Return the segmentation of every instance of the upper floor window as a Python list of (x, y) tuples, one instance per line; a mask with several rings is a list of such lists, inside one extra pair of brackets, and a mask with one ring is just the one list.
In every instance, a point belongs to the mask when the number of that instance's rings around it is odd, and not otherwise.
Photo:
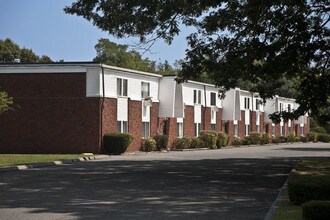
[(282, 112), (283, 110), (283, 103), (280, 103), (280, 107), (279, 111)]
[(291, 104), (288, 104), (288, 112), (291, 112)]
[(120, 96), (127, 96), (128, 84), (128, 80), (126, 79), (117, 78), (117, 95)]
[(194, 90), (194, 104), (201, 104), (201, 90)]
[(142, 98), (146, 98), (146, 97), (150, 96), (150, 83), (145, 82), (141, 82), (141, 96)]
[(260, 106), (259, 99), (256, 99), (256, 110), (260, 110)]
[(244, 100), (244, 107), (245, 109), (249, 109), (250, 102), (250, 98), (245, 97)]
[(211, 105), (215, 106), (216, 104), (216, 93), (212, 92), (211, 91), (211, 95), (209, 96), (211, 96), (211, 100), (209, 101), (211, 101)]

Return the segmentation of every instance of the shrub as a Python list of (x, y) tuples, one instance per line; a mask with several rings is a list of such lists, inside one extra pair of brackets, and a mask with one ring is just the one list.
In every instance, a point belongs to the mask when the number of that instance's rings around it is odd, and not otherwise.
[(133, 138), (130, 134), (124, 133), (108, 133), (103, 136), (104, 143), (104, 149), (105, 153), (114, 154), (118, 155), (124, 153), (131, 142), (132, 142)]
[(217, 147), (217, 137), (218, 135), (216, 131), (201, 131), (200, 134), (200, 138), (204, 141), (205, 145), (205, 147), (212, 149), (216, 149)]
[(307, 134), (307, 137), (308, 141), (317, 142), (317, 133), (313, 132), (311, 132)]
[(158, 150), (166, 149), (168, 144), (168, 136), (166, 135), (156, 135), (154, 138), (155, 142), (156, 140), (156, 145)]
[(272, 137), (271, 142), (274, 144), (279, 144), (280, 143), (280, 139), (277, 137)]
[(266, 133), (262, 133), (259, 139), (259, 143), (260, 145), (269, 144), (271, 140), (268, 134)]
[(306, 143), (308, 142), (308, 138), (304, 136), (300, 136), (299, 139), (301, 142)]
[(294, 132), (290, 132), (287, 137), (287, 142), (293, 143), (294, 141), (295, 143), (295, 137), (296, 137)]
[(330, 201), (309, 201), (305, 203), (304, 203), (302, 207), (303, 217), (306, 220), (326, 220), (330, 219)]
[(254, 145), (259, 144), (261, 135), (259, 132), (250, 132), (248, 138), (249, 136), (250, 143)]
[(250, 137), (249, 136), (245, 137), (245, 138), (241, 140), (242, 145), (251, 145), (252, 143), (252, 141)]
[(330, 135), (323, 133), (318, 133), (317, 136), (317, 140), (325, 143), (329, 143), (330, 141)]
[(143, 150), (148, 152), (156, 150), (156, 141), (154, 139), (150, 138), (145, 138), (143, 144)]
[(240, 137), (234, 137), (234, 139), (232, 143), (234, 146), (238, 146), (242, 145), (242, 141)]
[(191, 141), (190, 148), (203, 148), (205, 147), (205, 143), (204, 142), (201, 138), (197, 137), (193, 138), (191, 138)]
[(227, 134), (223, 132), (219, 132), (218, 135), (217, 144), (217, 148), (219, 148), (227, 146), (228, 142), (229, 139)]
[(294, 140), (295, 142), (299, 142), (300, 141), (300, 137), (296, 136)]
[(307, 201), (316, 200), (330, 200), (330, 177), (328, 176), (300, 175), (294, 175), (288, 182), (288, 192), (289, 198), (291, 202), (297, 205), (300, 205)]
[(192, 142), (191, 138), (187, 137), (184, 137), (176, 139), (176, 141), (174, 143), (174, 149), (186, 149), (190, 148), (191, 142)]
[(283, 136), (279, 136), (279, 143), (287, 143), (288, 141), (287, 137)]

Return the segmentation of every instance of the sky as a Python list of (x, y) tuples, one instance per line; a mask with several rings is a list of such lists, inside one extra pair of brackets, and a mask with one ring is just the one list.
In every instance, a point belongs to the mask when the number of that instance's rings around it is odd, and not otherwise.
[[(133, 38), (125, 39), (118, 39), (111, 36), (105, 32), (103, 32), (86, 20), (75, 15), (64, 14), (63, 8), (70, 5), (75, 0), (0, 0), (0, 39), (10, 38), (21, 47), (31, 49), (38, 55), (48, 55), (54, 62), (63, 59), (66, 61), (91, 61), (96, 56), (96, 52), (94, 48), (100, 38), (106, 38), (116, 43), (132, 45), (137, 44), (138, 40)], [(187, 45), (185, 38), (189, 32), (183, 31), (173, 42), (171, 45), (167, 45), (164, 41), (160, 40), (152, 47), (150, 52), (146, 52), (142, 57), (157, 61), (161, 61), (168, 60), (171, 64), (176, 60), (184, 58)]]

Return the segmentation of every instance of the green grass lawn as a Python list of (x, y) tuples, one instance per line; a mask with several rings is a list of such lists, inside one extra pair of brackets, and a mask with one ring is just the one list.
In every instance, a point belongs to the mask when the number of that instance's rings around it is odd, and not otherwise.
[(27, 164), (32, 163), (45, 162), (49, 162), (57, 160), (72, 159), (82, 157), (82, 154), (0, 154), (0, 167), (2, 167), (14, 165)]
[[(302, 214), (302, 208), (301, 206), (297, 206), (291, 203), (288, 196), (287, 188), (285, 188), (282, 197), (280, 198), (275, 211), (272, 216), (272, 220), (301, 220), (303, 219)], [(330, 159), (317, 159), (313, 160), (303, 160), (301, 164), (297, 169), (296, 173), (302, 174), (305, 175), (326, 175), (330, 176)]]

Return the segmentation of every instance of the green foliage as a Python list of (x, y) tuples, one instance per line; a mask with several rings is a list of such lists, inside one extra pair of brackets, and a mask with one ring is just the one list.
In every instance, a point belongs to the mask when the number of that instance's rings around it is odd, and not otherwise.
[(242, 144), (243, 145), (251, 145), (252, 143), (252, 141), (250, 137), (248, 136), (246, 137), (242, 139), (241, 138)]
[(275, 144), (279, 144), (280, 142), (280, 141), (279, 137), (272, 137), (271, 142), (271, 143)]
[(0, 115), (5, 112), (11, 110), (13, 105), (13, 98), (11, 97), (9, 97), (8, 93), (3, 91), (0, 91)]
[(294, 138), (294, 142), (298, 142), (302, 140), (299, 139), (301, 138), (297, 136)]
[(261, 145), (268, 144), (272, 141), (271, 140), (268, 134), (266, 133), (261, 133), (260, 139), (259, 140), (259, 144)]
[(254, 145), (259, 144), (261, 136), (262, 135), (258, 132), (250, 132), (248, 137), (246, 137), (250, 139), (250, 143)]
[(33, 52), (32, 49), (22, 48), (18, 47), (20, 46), (11, 40), (12, 39), (7, 38), (3, 40), (0, 39), (0, 62), (13, 62), (15, 58), (16, 59), (20, 59), (21, 64), (22, 63), (33, 62), (52, 62), (52, 61), (48, 56), (44, 55), (40, 57)]
[(308, 141), (317, 142), (317, 135), (318, 137), (317, 133), (313, 132), (309, 132), (307, 135), (307, 137)]
[(108, 133), (104, 135), (104, 150), (106, 153), (113, 154), (117, 154), (115, 155), (121, 154), (125, 152), (127, 148), (133, 140), (133, 136), (129, 134), (125, 133)]
[(207, 147), (204, 141), (199, 137), (193, 137), (195, 138), (191, 138), (191, 141), (190, 148), (202, 148)]
[(240, 137), (234, 137), (234, 139), (232, 143), (232, 145), (237, 146), (238, 146), (242, 145), (242, 141)]
[(322, 133), (318, 133), (317, 136), (317, 140), (325, 143), (329, 143), (330, 141), (330, 135)]
[(156, 141), (154, 139), (150, 138), (145, 138), (143, 141), (143, 150), (148, 152), (153, 151), (157, 150), (156, 149)]
[(219, 148), (227, 146), (229, 139), (227, 134), (223, 132), (218, 132), (217, 144), (217, 148)]
[(287, 143), (288, 142), (288, 138), (284, 136), (279, 136), (279, 143)]
[(218, 133), (215, 131), (201, 131), (200, 133), (200, 137), (204, 142), (205, 143), (205, 147), (212, 149), (216, 149), (217, 147), (217, 143)]
[(293, 143), (294, 141), (295, 143), (295, 137), (296, 139), (295, 132), (290, 132), (287, 137), (287, 142)]
[(303, 217), (306, 220), (326, 220), (330, 219), (330, 201), (310, 201), (306, 202), (302, 205)]
[(155, 142), (156, 140), (156, 145), (158, 150), (166, 149), (168, 144), (168, 136), (166, 135), (156, 135), (154, 138)]
[(330, 200), (330, 176), (325, 176), (301, 175), (295, 174), (288, 182), (288, 192), (289, 198), (291, 202), (297, 205), (300, 205), (307, 201), (316, 200)]
[(174, 149), (186, 149), (190, 148), (190, 147), (192, 140), (190, 137), (184, 137), (180, 138), (176, 139), (176, 140), (173, 145), (174, 145)]
[(308, 142), (308, 138), (304, 136), (300, 136), (299, 139), (301, 142), (306, 143)]

